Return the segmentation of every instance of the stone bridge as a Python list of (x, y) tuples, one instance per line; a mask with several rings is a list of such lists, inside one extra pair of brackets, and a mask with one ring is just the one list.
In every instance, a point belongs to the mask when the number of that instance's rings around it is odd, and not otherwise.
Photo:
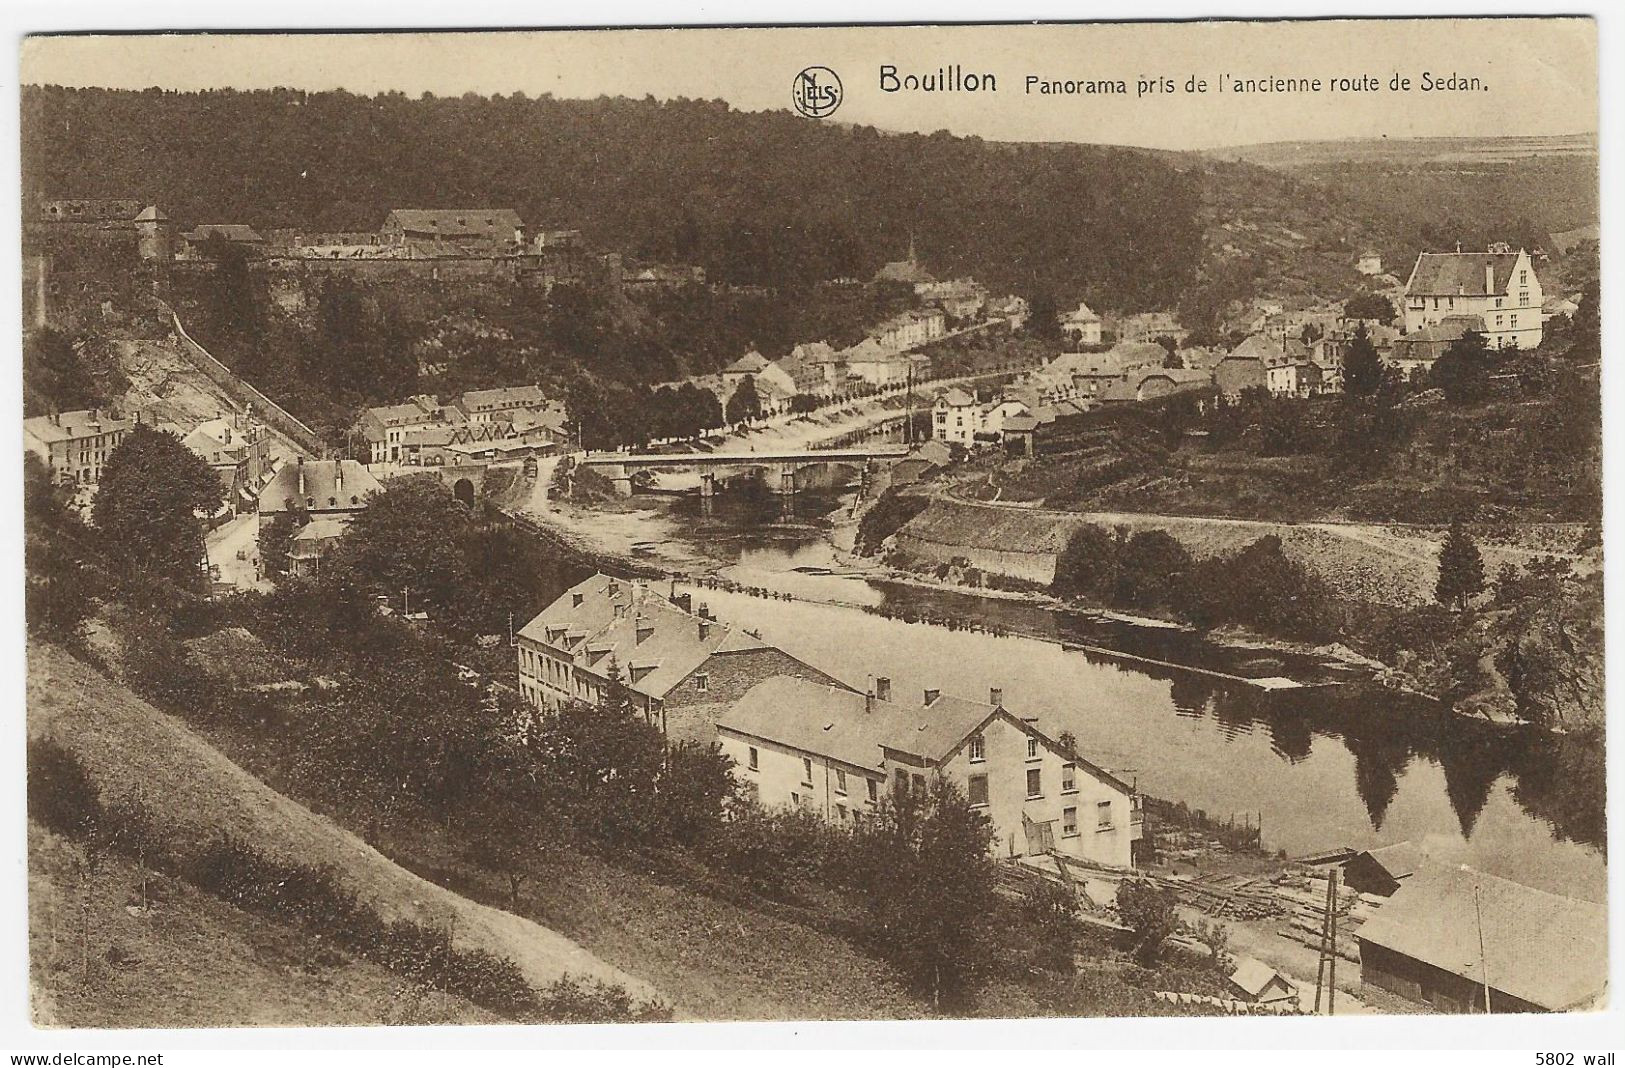
[(637, 471), (691, 471), (700, 473), (700, 493), (702, 498), (714, 496), (718, 479), (725, 480), (753, 470), (761, 470), (775, 492), (792, 496), (798, 490), (797, 473), (807, 467), (843, 465), (862, 472), (873, 462), (896, 462), (907, 457), (910, 446), (899, 444), (876, 444), (832, 449), (818, 449), (676, 453), (640, 453), (618, 452), (589, 453), (580, 460), (580, 465), (592, 467), (612, 481), (618, 494), (629, 496), (634, 492), (633, 477)]

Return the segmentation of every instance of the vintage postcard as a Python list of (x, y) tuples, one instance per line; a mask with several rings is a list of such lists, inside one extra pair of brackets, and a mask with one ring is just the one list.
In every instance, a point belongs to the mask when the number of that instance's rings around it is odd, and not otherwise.
[(300, 34), (36, 35), (21, 41), (21, 372), (27, 645), (28, 1017), (41, 1029), (1166, 1017), (1592, 1013), (1610, 1003), (1604, 702), (1598, 48), (1591, 18)]

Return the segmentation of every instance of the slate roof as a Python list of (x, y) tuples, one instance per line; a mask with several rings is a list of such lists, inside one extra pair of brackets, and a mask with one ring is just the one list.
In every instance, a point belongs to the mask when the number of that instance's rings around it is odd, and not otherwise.
[(952, 407), (966, 407), (975, 403), (974, 398), (961, 389), (956, 387), (948, 390), (938, 398)]
[[(1049, 748), (1060, 753), (1059, 746), (1035, 727), (1000, 706), (944, 694), (928, 704), (899, 700), (881, 701), (859, 693), (788, 676), (776, 676), (751, 687), (718, 721), (717, 727), (843, 761), (855, 767), (881, 770), (886, 749), (936, 763), (947, 759), (992, 718), (1000, 716), (1038, 738)], [(1128, 793), (1133, 788), (1103, 769), (1072, 754), (1077, 767), (1109, 785)]]
[(44, 443), (60, 441), (129, 429), (132, 425), (129, 420), (115, 419), (105, 411), (87, 410), (61, 412), (55, 415), (35, 416), (23, 420), (24, 429), (31, 436)]
[[(700, 637), (702, 618), (684, 610), (646, 586), (598, 573), (571, 588), (525, 625), (520, 636), (567, 653), (578, 669), (606, 679), (611, 657), (618, 665), (623, 683), (634, 692), (659, 700), (714, 655), (773, 648), (768, 644), (717, 620), (707, 621), (705, 637)], [(579, 606), (572, 603), (578, 593), (583, 599)], [(637, 640), (639, 629), (646, 631), (642, 641)]]
[(135, 217), (134, 221), (138, 222), (155, 221), (168, 221), (169, 217), (161, 209), (154, 205), (144, 209)]
[(543, 407), (548, 403), (545, 393), (536, 385), (522, 385), (489, 389), (465, 391), (461, 398), (461, 407), (466, 412), (499, 409), (516, 406), (525, 407)]
[(217, 237), (235, 243), (262, 243), (265, 239), (251, 227), (245, 224), (201, 224), (183, 235), (188, 241), (201, 242)]
[(767, 367), (769, 362), (761, 353), (753, 350), (740, 357), (726, 368), (723, 373), (750, 374), (757, 374)]
[[(368, 496), (381, 488), (376, 478), (358, 461), (346, 459), (331, 460), (289, 461), (282, 464), (260, 494), (261, 512), (278, 512), (289, 510), (288, 501), (292, 499), (295, 508), (310, 508), (318, 510), (330, 508), (350, 509), (363, 506)], [(338, 477), (342, 469), (342, 487)]]
[(1430, 866), (1410, 877), (1356, 932), (1356, 938), (1477, 982), (1485, 981), (1480, 954), (1480, 914), (1490, 987), (1553, 1012), (1586, 1007), (1607, 989), (1607, 913), (1604, 905), (1559, 896), (1485, 873), (1456, 867)]
[[(1521, 253), (1424, 253), (1419, 255), (1405, 290), (1407, 295), (1416, 296), (1449, 295), (1483, 296), (1506, 293), (1512, 274)], [(1493, 287), (1486, 287), (1486, 268), (1493, 270)]]
[(493, 237), (507, 239), (524, 226), (520, 217), (513, 209), (466, 208), (462, 209), (394, 209), (386, 219), (385, 228), (393, 221), (404, 233), (428, 234), (440, 237)]
[(1266, 358), (1286, 355), (1301, 360), (1309, 358), (1309, 351), (1307, 347), (1299, 338), (1289, 338), (1269, 337), (1263, 334), (1251, 334), (1231, 351), (1229, 358)]

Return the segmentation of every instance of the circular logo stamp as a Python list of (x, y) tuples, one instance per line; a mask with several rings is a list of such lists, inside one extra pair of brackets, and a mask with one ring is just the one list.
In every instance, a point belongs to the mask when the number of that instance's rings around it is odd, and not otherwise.
[(841, 81), (834, 71), (825, 66), (810, 66), (798, 73), (793, 81), (792, 98), (796, 110), (804, 116), (812, 118), (823, 118), (833, 113), (844, 99)]

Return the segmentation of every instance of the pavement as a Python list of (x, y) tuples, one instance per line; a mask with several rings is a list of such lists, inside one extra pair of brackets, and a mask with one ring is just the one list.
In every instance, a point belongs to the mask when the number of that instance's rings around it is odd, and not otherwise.
[(236, 516), (226, 523), (208, 532), (205, 538), (206, 551), (210, 565), (219, 568), (219, 582), (238, 588), (270, 591), (274, 583), (259, 575), (257, 566), (259, 557), (258, 543), (259, 517), (258, 512), (248, 512)]

